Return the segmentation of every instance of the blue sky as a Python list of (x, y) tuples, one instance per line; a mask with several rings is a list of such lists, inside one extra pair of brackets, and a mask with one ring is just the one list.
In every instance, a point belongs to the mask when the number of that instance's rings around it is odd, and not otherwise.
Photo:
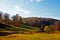
[(19, 14), (20, 16), (25, 17), (44, 17), (48, 18), (52, 17), (50, 18), (60, 19), (60, 0), (0, 0), (0, 11), (3, 11), (5, 13), (6, 12), (11, 15)]

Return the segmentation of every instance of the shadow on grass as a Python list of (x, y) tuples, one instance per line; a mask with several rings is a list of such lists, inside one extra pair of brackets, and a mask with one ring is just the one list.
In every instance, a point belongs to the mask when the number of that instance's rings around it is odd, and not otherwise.
[(0, 32), (0, 36), (6, 36), (12, 34), (26, 34), (23, 32), (20, 33), (19, 31), (15, 31), (10, 33), (8, 32)]
[(0, 32), (0, 36), (6, 36), (10, 34), (14, 34), (12, 33), (4, 32)]

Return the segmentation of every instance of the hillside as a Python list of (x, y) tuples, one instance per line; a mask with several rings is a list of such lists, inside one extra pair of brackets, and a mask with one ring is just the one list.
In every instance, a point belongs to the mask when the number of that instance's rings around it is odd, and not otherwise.
[[(46, 30), (46, 32), (51, 33), (49, 32), (60, 31), (60, 20), (49, 18), (38, 18), (34, 17), (32, 18), (23, 18), (23, 22), (19, 24), (21, 25), (17, 26), (16, 26), (12, 24), (7, 24), (3, 22), (0, 22), (0, 32), (4, 34), (7, 33), (11, 33), (9, 34), (13, 33), (17, 33), (28, 34), (26, 33), (31, 34), (39, 32), (45, 32), (45, 30), (46, 28), (44, 27), (48, 27), (50, 29)], [(6, 33), (3, 33), (4, 32)], [(0, 33), (0, 35), (1, 35), (1, 34)]]
[(40, 31), (40, 28), (31, 26), (29, 26), (21, 24), (22, 25), (18, 27), (14, 26), (14, 27), (7, 25), (0, 23), (0, 27), (1, 25), (0, 30), (0, 36), (11, 34), (15, 33), (13, 34), (17, 33), (21, 33), (24, 34), (28, 33), (28, 34)]
[[(15, 25), (7, 24), (3, 22), (0, 22), (0, 38), (1, 40), (47, 40), (48, 39), (48, 40), (57, 40), (58, 39), (59, 40), (60, 38), (59, 36), (60, 36), (60, 32), (56, 32), (54, 33), (54, 31), (60, 31), (60, 20), (57, 20), (57, 19), (47, 19), (47, 18), (46, 19), (42, 18), (42, 20), (41, 19), (37, 20), (35, 19), (30, 21), (30, 19), (29, 18), (26, 19), (25, 20), (23, 19), (23, 22), (22, 23), (21, 22), (19, 26), (15, 26)], [(54, 25), (52, 26), (52, 25)], [(26, 21), (25, 21), (26, 20)], [(47, 28), (46, 28), (47, 27)], [(47, 30), (46, 30), (47, 29)]]
[(24, 24), (32, 26), (36, 26), (37, 27), (42, 28), (43, 32), (45, 30), (43, 30), (45, 27), (46, 26), (52, 27), (52, 30), (57, 31), (59, 31), (60, 29), (60, 20), (55, 19), (51, 18), (42, 18), (34, 17), (31, 17), (27, 18), (23, 18), (23, 20)]

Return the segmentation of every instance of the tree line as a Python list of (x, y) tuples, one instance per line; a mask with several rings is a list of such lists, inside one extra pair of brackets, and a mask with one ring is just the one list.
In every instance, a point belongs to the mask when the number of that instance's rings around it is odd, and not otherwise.
[(20, 26), (21, 24), (30, 26), (42, 28), (40, 29), (44, 32), (45, 31), (49, 31), (47, 32), (52, 31), (52, 32), (55, 31), (60, 31), (60, 20), (55, 19), (51, 18), (43, 18), (39, 17), (41, 18), (35, 17), (21, 18), (23, 17), (19, 16), (19, 14), (13, 15), (10, 19), (10, 14), (6, 13), (4, 13), (0, 11), (0, 22), (1, 22), (7, 25)]
[(13, 15), (10, 19), (10, 14), (6, 13), (0, 12), (0, 22), (4, 22), (2, 23), (9, 25), (19, 26), (22, 21), (22, 17), (20, 16), (18, 15), (20, 14)]

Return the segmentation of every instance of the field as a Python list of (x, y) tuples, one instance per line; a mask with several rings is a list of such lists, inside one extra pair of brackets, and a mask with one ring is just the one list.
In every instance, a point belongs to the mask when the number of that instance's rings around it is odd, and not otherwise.
[(50, 34), (44, 33), (36, 33), (34, 34), (13, 34), (5, 36), (0, 36), (0, 40), (60, 40), (60, 34), (56, 34), (54, 33)]
[(60, 40), (60, 32), (56, 33), (58, 32), (54, 33), (50, 33), (50, 34), (42, 32), (38, 32), (40, 31), (40, 28), (36, 27), (29, 26), (25, 25), (21, 25), (20, 27), (16, 27), (8, 28), (10, 27), (0, 28), (0, 40)]

